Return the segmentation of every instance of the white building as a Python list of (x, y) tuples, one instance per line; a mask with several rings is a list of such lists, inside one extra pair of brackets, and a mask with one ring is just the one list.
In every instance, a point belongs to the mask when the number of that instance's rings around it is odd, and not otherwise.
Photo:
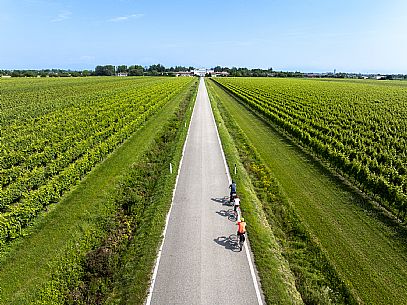
[(225, 77), (229, 76), (229, 73), (225, 71), (221, 72), (215, 72), (211, 74), (212, 77), (216, 77), (220, 76)]
[(213, 74), (214, 72), (214, 70), (204, 68), (201, 68), (193, 70), (193, 74), (199, 76), (203, 77), (207, 74)]

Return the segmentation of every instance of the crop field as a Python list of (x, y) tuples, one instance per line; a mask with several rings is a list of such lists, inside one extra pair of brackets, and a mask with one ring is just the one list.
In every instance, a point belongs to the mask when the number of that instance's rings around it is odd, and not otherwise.
[(20, 236), (23, 229), (31, 223), (41, 211), (51, 203), (55, 203), (62, 195), (76, 184), (95, 166), (139, 128), (142, 123), (191, 83), (191, 79), (183, 78), (131, 78), (127, 79), (107, 78), (93, 78), (89, 79), (18, 79), (0, 80), (0, 242), (0, 246)]
[[(88, 77), (84, 78), (13, 78), (0, 80), (0, 303), (17, 304), (144, 304), (168, 210), (171, 204), (176, 177), (168, 168), (179, 169), (183, 147), (193, 115), (198, 79), (190, 77)], [(242, 210), (248, 222), (248, 235), (266, 304), (407, 304), (407, 248), (407, 82), (262, 78), (219, 78), (205, 80), (219, 134), (229, 167), (238, 184)]]
[(285, 79), (261, 79), (223, 78), (216, 81), (243, 100), (251, 107), (261, 113), (303, 144), (309, 147), (320, 157), (328, 161), (335, 167), (353, 179), (365, 191), (375, 196), (388, 209), (394, 212), (402, 221), (406, 217), (407, 205), (407, 82), (401, 82), (301, 80)]
[[(382, 115), (401, 119), (404, 112), (402, 94), (406, 88), (403, 82), (382, 83), (378, 82), (358, 82), (284, 79), (246, 79), (220, 78), (215, 81), (207, 81), (208, 89), (215, 103), (224, 109), (224, 115), (231, 124), (238, 126), (236, 133), (241, 132), (245, 137), (235, 142), (244, 150), (248, 147), (254, 147), (256, 156), (244, 161), (249, 172), (257, 172), (259, 167), (263, 182), (254, 180), (257, 195), (260, 199), (273, 233), (282, 247), (283, 254), (296, 278), (296, 287), (300, 292), (304, 302), (308, 304), (322, 304), (341, 303), (323, 293), (339, 287), (338, 283), (345, 284), (344, 297), (349, 292), (352, 297), (342, 301), (346, 304), (355, 302), (361, 304), (406, 304), (406, 277), (407, 273), (406, 254), (406, 227), (388, 218), (357, 190), (335, 175), (306, 151), (298, 146), (299, 142), (283, 119), (287, 122), (303, 116), (321, 121), (325, 118), (320, 113), (326, 104), (331, 104), (331, 113), (340, 106), (339, 95), (335, 103), (330, 103), (329, 93), (342, 89), (344, 96), (350, 98), (346, 88), (353, 88), (353, 100), (368, 102), (364, 94), (365, 90), (379, 93), (382, 89), (392, 95), (400, 94), (400, 99), (392, 103), (387, 99), (383, 102), (384, 106), (392, 109), (399, 108), (399, 113), (387, 113), (380, 109)], [(262, 95), (266, 91), (270, 91), (267, 100), (271, 102), (276, 94), (275, 104), (280, 106), (280, 110), (264, 110), (266, 104), (259, 106), (259, 99), (266, 100)], [(284, 197), (281, 203), (272, 199), (277, 197), (268, 185), (275, 179), (278, 183), (279, 194)], [(294, 88), (303, 93), (300, 106), (295, 107), (296, 98)], [(307, 94), (314, 94), (314, 102), (305, 103)], [(359, 125), (349, 131), (365, 130), (365, 124)], [(303, 243), (306, 235), (310, 236), (311, 244)], [(375, 114), (367, 111), (365, 120)], [(291, 95), (290, 99), (282, 99), (283, 94)], [(332, 278), (336, 274), (341, 278), (339, 282)], [(282, 120), (271, 119), (273, 114)], [(324, 283), (323, 277), (332, 279)], [(404, 127), (401, 121), (398, 131)], [(304, 133), (308, 126), (303, 123)], [(295, 111), (304, 108), (310, 111)], [(358, 109), (359, 105), (356, 101), (354, 106)], [(253, 93), (262, 88), (259, 94)], [(394, 119), (389, 125), (396, 124)], [(285, 110), (285, 104), (291, 111)], [(308, 109), (314, 109), (315, 115)], [(326, 112), (326, 117), (330, 117), (330, 113)], [(401, 131), (397, 137), (403, 137)], [(348, 105), (353, 104), (348, 99)], [(358, 158), (363, 159), (363, 153)]]
[[(2, 135), (12, 142), (2, 145), (2, 157), (10, 156), (12, 144), (25, 140), (23, 148), (15, 151), (15, 155), (24, 153), (19, 162), (12, 165), (24, 168), (25, 161), (45, 150), (55, 150), (54, 155), (42, 155), (41, 161), (31, 168), (45, 170), (67, 158), (72, 148), (89, 143), (61, 169), (61, 173), (74, 173), (67, 178), (59, 174), (44, 176), (38, 185), (26, 189), (23, 197), (17, 199), (2, 210), (1, 223), (2, 232), (7, 232), (15, 226), (22, 230), (13, 236), (4, 236), (0, 257), (0, 304), (99, 304), (102, 299), (118, 298), (144, 301), (147, 287), (171, 198), (176, 176), (168, 173), (168, 163), (172, 162), (175, 170), (179, 164), (195, 97), (197, 80), (193, 78), (144, 77), (140, 78), (95, 78), (81, 79), (11, 79), (0, 82), (2, 105), (4, 109), (0, 114), (9, 121), (2, 121)], [(35, 203), (34, 198), (40, 200), (31, 210), (26, 222), (10, 217), (11, 213), (20, 206), (27, 207), (27, 202)], [(49, 187), (61, 191), (45, 203), (42, 199), (44, 194), (37, 191)], [(9, 183), (3, 185), (2, 192), (17, 181), (31, 174), (27, 171), (9, 179)], [(12, 126), (16, 130), (27, 131), (25, 138), (22, 132), (15, 140), (10, 134)], [(89, 167), (82, 167), (78, 160), (89, 160)], [(96, 134), (100, 136), (105, 129), (106, 135), (97, 139), (92, 138)], [(64, 143), (65, 136), (72, 141)], [(58, 181), (67, 182), (59, 187)], [(62, 142), (66, 149), (61, 151)], [(35, 148), (27, 149), (36, 143)], [(3, 173), (9, 168), (2, 168)]]

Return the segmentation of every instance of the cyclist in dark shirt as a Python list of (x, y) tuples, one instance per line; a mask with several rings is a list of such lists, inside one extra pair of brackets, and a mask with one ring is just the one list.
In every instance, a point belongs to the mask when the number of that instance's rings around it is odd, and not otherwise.
[(232, 182), (229, 186), (230, 190), (230, 202), (231, 204), (234, 200), (235, 195), (236, 197), (236, 185), (235, 181), (232, 180)]

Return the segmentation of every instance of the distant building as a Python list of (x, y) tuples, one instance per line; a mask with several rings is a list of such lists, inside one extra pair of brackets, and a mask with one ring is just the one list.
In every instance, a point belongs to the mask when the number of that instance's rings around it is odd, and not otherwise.
[(122, 72), (115, 74), (119, 77), (127, 77), (128, 75), (128, 73), (126, 72)]
[(209, 75), (213, 77), (222, 76), (228, 76), (229, 74), (229, 73), (225, 71), (223, 72), (216, 72), (212, 69), (200, 68), (201, 69), (197, 69), (193, 70), (193, 75), (198, 76), (205, 77), (203, 76)]
[(221, 71), (223, 72), (217, 72), (211, 73), (211, 76), (214, 77), (224, 77), (229, 76), (229, 73), (225, 71)]
[(208, 70), (209, 69), (201, 68), (199, 69), (197, 69), (193, 70), (193, 75), (204, 77), (206, 74)]
[(313, 78), (317, 78), (321, 77), (321, 74), (317, 73), (306, 73), (305, 72), (304, 77)]
[(194, 73), (193, 72), (185, 71), (178, 71), (180, 72), (175, 72), (175, 76), (180, 77), (178, 76), (185, 77), (189, 77), (194, 76)]

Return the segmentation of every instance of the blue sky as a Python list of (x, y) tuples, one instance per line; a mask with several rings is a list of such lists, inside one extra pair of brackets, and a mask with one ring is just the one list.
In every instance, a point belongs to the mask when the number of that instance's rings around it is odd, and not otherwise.
[(407, 73), (407, 0), (401, 0), (253, 0), (203, 0), (199, 1), (173, 0), (169, 1), (149, 0), (0, 0), (0, 69), (53, 68), (78, 69), (94, 69), (95, 65), (114, 64), (136, 64), (147, 65), (158, 63), (168, 66), (179, 65), (201, 67), (227, 66), (269, 68), (294, 71), (315, 72), (332, 71), (382, 73)]

